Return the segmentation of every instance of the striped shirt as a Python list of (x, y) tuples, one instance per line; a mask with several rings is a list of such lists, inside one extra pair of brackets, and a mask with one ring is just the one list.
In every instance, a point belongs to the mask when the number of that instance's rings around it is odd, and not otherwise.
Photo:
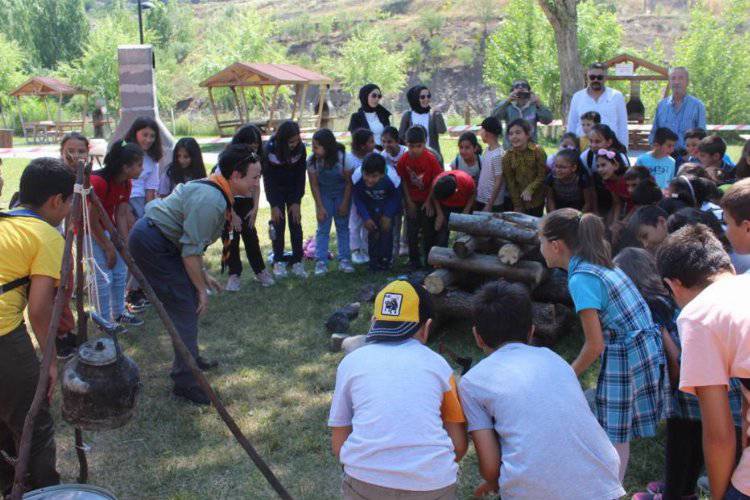
[(683, 99), (682, 103), (678, 109), (673, 104), (673, 96), (666, 97), (659, 102), (653, 121), (653, 125), (649, 137), (649, 143), (652, 145), (657, 128), (665, 127), (671, 129), (678, 137), (677, 148), (685, 148), (684, 133), (691, 128), (706, 128), (706, 113), (704, 104), (694, 96), (686, 95)]

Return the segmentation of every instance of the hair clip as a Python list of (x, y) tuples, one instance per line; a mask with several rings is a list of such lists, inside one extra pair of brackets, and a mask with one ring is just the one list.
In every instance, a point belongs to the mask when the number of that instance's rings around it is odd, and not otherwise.
[(607, 150), (602, 148), (597, 151), (597, 155), (606, 157), (611, 160), (614, 160), (617, 154), (613, 151)]

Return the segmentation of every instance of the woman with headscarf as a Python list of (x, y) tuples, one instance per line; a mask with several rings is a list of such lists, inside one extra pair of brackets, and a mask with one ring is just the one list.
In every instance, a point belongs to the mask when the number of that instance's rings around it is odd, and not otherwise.
[(406, 96), (411, 109), (403, 114), (399, 130), (399, 135), (403, 141), (405, 137), (406, 132), (411, 126), (418, 125), (424, 127), (427, 133), (427, 146), (434, 151), (442, 158), (439, 142), (439, 134), (444, 134), (447, 130), (443, 115), (438, 111), (432, 109), (430, 105), (431, 99), (431, 94), (429, 89), (423, 85), (416, 85), (408, 90)]
[(376, 145), (381, 147), (381, 135), (385, 127), (390, 126), (390, 118), (391, 112), (384, 108), (380, 103), (383, 96), (381, 90), (377, 85), (371, 83), (362, 87), (359, 92), (359, 98), (361, 106), (357, 112), (351, 115), (350, 122), (348, 129), (352, 133), (359, 129), (367, 129), (373, 132)]

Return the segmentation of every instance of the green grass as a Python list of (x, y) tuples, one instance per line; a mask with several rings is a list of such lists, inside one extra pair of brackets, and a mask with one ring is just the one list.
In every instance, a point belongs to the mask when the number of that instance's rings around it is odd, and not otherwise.
[[(328, 337), (322, 324), (333, 309), (355, 300), (357, 291), (364, 283), (384, 283), (400, 271), (376, 275), (361, 269), (351, 276), (335, 272), (305, 281), (290, 278), (267, 290), (250, 280), (252, 272), (245, 266), (242, 291), (211, 298), (207, 315), (200, 321), (200, 345), (204, 356), (221, 361), (219, 369), (207, 376), (244, 432), (295, 498), (326, 499), (338, 497), (341, 469), (329, 451), (329, 436), (326, 420), (340, 355), (328, 353)], [(187, 499), (218, 498), (270, 498), (274, 495), (212, 408), (199, 408), (171, 399), (169, 374), (172, 357), (171, 343), (153, 311), (145, 313), (146, 325), (121, 339), (126, 352), (140, 367), (143, 386), (138, 415), (124, 428), (106, 432), (85, 432), (85, 442), (89, 444), (90, 482), (112, 490), (121, 499), (150, 498)], [(634, 442), (625, 488), (632, 493), (662, 474), (663, 463), (663, 436)], [(59, 391), (53, 406), (57, 430), (58, 462), (64, 482), (74, 482), (77, 475), (77, 464), (73, 442), (73, 429), (61, 419)], [(472, 341), (469, 323), (453, 323), (434, 333), (430, 345), (435, 348), (439, 338), (457, 353), (480, 359), (481, 354)], [(479, 480), (473, 449), (461, 463), (459, 497), (468, 499)], [(4, 207), (17, 186), (20, 173), (27, 160), (4, 160), (3, 173), (6, 184), (0, 201)], [(565, 337), (555, 350), (569, 362), (575, 357), (582, 343), (580, 330)], [(303, 224), (305, 237), (313, 236), (316, 225), (311, 196), (303, 198)], [(262, 208), (257, 219), (264, 256), (270, 248), (265, 229), (270, 210)], [(366, 303), (351, 332), (365, 333), (372, 307)], [(215, 245), (210, 248), (206, 258), (212, 274), (219, 276), (219, 247)], [(457, 153), (454, 138), (441, 143), (448, 161)], [(592, 368), (580, 379), (585, 388), (594, 386), (597, 375)]]

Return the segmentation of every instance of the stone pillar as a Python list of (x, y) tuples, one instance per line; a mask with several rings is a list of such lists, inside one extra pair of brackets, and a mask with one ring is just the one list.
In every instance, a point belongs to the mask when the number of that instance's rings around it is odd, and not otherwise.
[(159, 163), (162, 171), (172, 159), (172, 151), (175, 141), (172, 135), (159, 118), (155, 77), (155, 70), (153, 66), (153, 49), (151, 45), (120, 45), (118, 51), (120, 94), (121, 105), (120, 112), (120, 119), (113, 136), (113, 140), (121, 140), (137, 117), (146, 116), (155, 119), (159, 127), (163, 151), (163, 156)]

